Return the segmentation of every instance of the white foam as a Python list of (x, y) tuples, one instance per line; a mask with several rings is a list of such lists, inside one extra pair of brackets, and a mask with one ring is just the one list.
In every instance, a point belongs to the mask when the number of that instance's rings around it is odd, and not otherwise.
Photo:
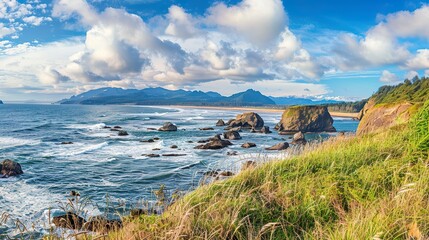
[(68, 145), (58, 145), (54, 146), (50, 149), (42, 153), (41, 155), (45, 157), (54, 156), (63, 156), (61, 157), (69, 156), (73, 156), (82, 154), (97, 150), (107, 146), (109, 144), (106, 142), (101, 142), (103, 143), (92, 144), (76, 143)]
[(24, 139), (9, 137), (0, 137), (0, 149), (4, 149), (9, 148), (20, 146), (29, 145), (37, 145), (41, 143), (39, 140), (34, 140)]
[(85, 124), (72, 124), (67, 126), (66, 128), (75, 129), (86, 129), (92, 131), (103, 129), (106, 125), (103, 123), (100, 123), (96, 124), (89, 125)]
[(165, 143), (161, 140), (153, 143), (149, 143), (131, 142), (122, 141), (118, 142), (114, 145), (98, 150), (97, 152), (109, 155), (110, 156), (129, 156), (136, 159), (144, 159), (148, 157), (142, 156), (142, 155), (151, 153), (153, 148), (162, 148), (164, 144)]

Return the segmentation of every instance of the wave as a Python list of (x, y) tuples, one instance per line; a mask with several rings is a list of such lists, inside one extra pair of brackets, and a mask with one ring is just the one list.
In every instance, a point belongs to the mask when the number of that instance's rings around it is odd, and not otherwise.
[(21, 146), (30, 145), (32, 146), (40, 144), (42, 142), (39, 140), (35, 140), (25, 139), (10, 137), (0, 137), (0, 149), (4, 149), (16, 147)]
[(80, 129), (93, 130), (91, 131), (98, 130), (102, 129), (107, 125), (103, 123), (98, 123), (96, 124), (89, 125), (85, 124), (72, 124), (67, 126), (66, 128), (73, 129)]
[(68, 145), (56, 145), (52, 147), (49, 151), (42, 153), (42, 157), (59, 156), (63, 157), (70, 156), (79, 155), (94, 151), (102, 148), (108, 146), (109, 142), (101, 142), (103, 143), (99, 143), (90, 145), (82, 143), (76, 143)]

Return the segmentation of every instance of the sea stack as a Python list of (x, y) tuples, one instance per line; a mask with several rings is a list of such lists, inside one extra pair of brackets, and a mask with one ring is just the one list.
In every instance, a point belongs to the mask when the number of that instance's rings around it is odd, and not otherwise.
[(297, 106), (286, 109), (278, 126), (278, 131), (282, 134), (291, 134), (299, 132), (336, 132), (336, 130), (333, 126), (333, 120), (326, 106)]

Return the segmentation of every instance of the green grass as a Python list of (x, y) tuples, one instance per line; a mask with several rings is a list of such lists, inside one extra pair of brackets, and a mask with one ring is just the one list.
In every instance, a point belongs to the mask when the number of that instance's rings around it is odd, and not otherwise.
[(428, 99), (429, 93), (429, 78), (425, 77), (419, 79), (414, 79), (412, 83), (410, 80), (405, 80), (404, 83), (400, 84), (396, 86), (384, 86), (379, 89), (373, 96), (375, 100), (376, 104), (387, 103), (410, 102), (424, 102)]
[(301, 155), (288, 159), (271, 162), (243, 172), (230, 179), (199, 188), (168, 208), (162, 216), (142, 216), (129, 222), (123, 231), (109, 234), (111, 238), (126, 239), (405, 239), (429, 233), (429, 162), (428, 158), (429, 140), (429, 101), (415, 116), (411, 122), (380, 133), (361, 137), (340, 137), (332, 139)]

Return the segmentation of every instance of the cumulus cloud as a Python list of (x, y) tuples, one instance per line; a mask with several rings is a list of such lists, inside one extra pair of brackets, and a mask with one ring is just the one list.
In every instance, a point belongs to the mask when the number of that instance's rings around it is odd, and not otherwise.
[(429, 22), (429, 6), (424, 5), (414, 11), (402, 11), (390, 14), (384, 17), (380, 23), (373, 27), (362, 37), (350, 33), (342, 34), (334, 49), (337, 56), (336, 62), (339, 68), (346, 70), (381, 66), (391, 64), (396, 64), (401, 65), (408, 60), (407, 64), (410, 68), (420, 68), (425, 66), (424, 62), (425, 54), (424, 50), (419, 50), (415, 59), (407, 60), (413, 56), (408, 50), (406, 44), (400, 43), (399, 39), (404, 38), (420, 38), (429, 39), (429, 30), (426, 23)]
[[(211, 7), (204, 16), (193, 16), (180, 7), (174, 5), (169, 8), (168, 14), (156, 17), (151, 23), (150, 28), (139, 16), (129, 13), (122, 9), (107, 8), (100, 13), (84, 0), (69, 1), (65, 0), (56, 0), (52, 15), (66, 22), (71, 18), (77, 19), (83, 28), (87, 30), (84, 50), (76, 53), (70, 57), (70, 62), (62, 67), (54, 69), (59, 75), (48, 72), (50, 77), (66, 78), (74, 81), (87, 83), (103, 81), (117, 81), (133, 79), (135, 86), (157, 83), (164, 86), (189, 86), (222, 79), (227, 79), (234, 82), (254, 82), (259, 80), (282, 79), (286, 81), (297, 79), (318, 79), (323, 74), (323, 70), (303, 47), (299, 40), (286, 26), (286, 15), (281, 0), (256, 1), (252, 0), (244, 0), (236, 5), (228, 6), (222, 3), (218, 3)], [(225, 23), (225, 18), (233, 19), (229, 24)], [(53, 83), (59, 83), (62, 81), (49, 81)]]
[(384, 83), (392, 84), (397, 83), (402, 80), (395, 74), (390, 72), (391, 71), (385, 70), (382, 73), (381, 78), (380, 76), (380, 81)]
[(228, 6), (221, 2), (215, 5), (208, 10), (207, 22), (214, 25), (224, 27), (232, 30), (233, 33), (244, 36), (254, 43), (261, 45), (265, 45), (276, 39), (283, 30), (287, 20), (287, 17), (281, 0), (266, 0), (262, 1), (258, 0), (244, 0), (237, 5)]
[(417, 54), (412, 58), (408, 60), (407, 61), (405, 64), (407, 68), (417, 70), (425, 69), (429, 68), (429, 49), (419, 49), (418, 51), (417, 49)]
[(185, 39), (191, 38), (198, 34), (199, 30), (195, 26), (197, 22), (191, 15), (186, 13), (184, 9), (178, 6), (174, 5), (169, 8), (169, 12), (167, 16), (169, 23), (165, 30), (166, 34), (180, 38)]

